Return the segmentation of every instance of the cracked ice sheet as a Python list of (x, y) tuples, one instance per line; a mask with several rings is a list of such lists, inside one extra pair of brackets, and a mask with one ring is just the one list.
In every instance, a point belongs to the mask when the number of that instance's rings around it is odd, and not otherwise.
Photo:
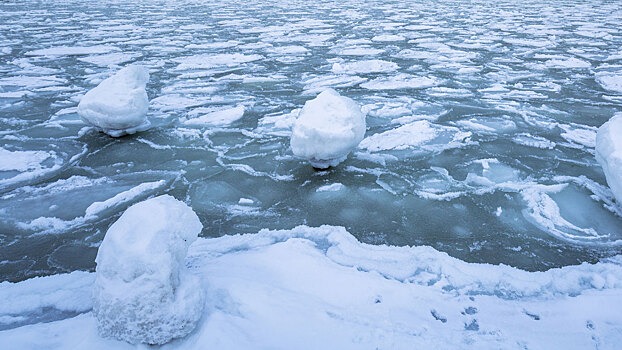
[[(294, 229), (198, 240), (190, 248), (187, 264), (193, 273), (201, 277), (207, 291), (205, 314), (197, 330), (187, 337), (164, 345), (161, 349), (246, 348), (295, 348), (303, 344), (308, 348), (360, 349), (365, 348), (511, 348), (516, 347), (582, 349), (586, 348), (613, 349), (622, 341), (621, 316), (614, 306), (622, 302), (622, 257), (618, 256), (595, 264), (584, 264), (541, 272), (527, 272), (503, 265), (471, 264), (452, 258), (429, 247), (405, 247), (375, 246), (360, 243), (343, 228), (328, 226), (313, 228), (301, 226)], [(0, 346), (24, 349), (87, 347), (91, 349), (134, 349), (133, 345), (97, 336), (95, 317), (88, 311), (93, 274), (74, 273), (34, 279), (18, 283), (0, 283), (0, 294), (6, 302), (0, 308), (0, 320), (6, 330), (0, 332)], [(70, 311), (81, 315), (58, 313), (58, 319), (39, 324), (33, 315), (42, 308)]]
[(471, 136), (471, 132), (465, 132), (461, 131), (457, 128), (443, 126), (431, 123), (426, 120), (420, 120), (380, 133), (372, 135), (367, 137), (359, 143), (359, 148), (374, 152), (393, 150), (401, 150), (419, 148), (428, 151), (439, 151), (450, 148), (462, 147), (468, 144), (466, 140)]

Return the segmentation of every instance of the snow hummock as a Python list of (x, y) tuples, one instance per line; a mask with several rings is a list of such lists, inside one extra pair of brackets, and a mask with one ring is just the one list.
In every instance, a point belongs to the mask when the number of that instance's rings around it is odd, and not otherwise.
[(619, 205), (622, 205), (622, 113), (618, 113), (599, 128), (596, 137), (596, 158), (602, 167), (606, 177), (607, 182), (613, 193)]
[(112, 136), (117, 137), (145, 130), (151, 125), (146, 116), (149, 106), (149, 102), (146, 90), (146, 85), (149, 80), (149, 72), (146, 67), (138, 65), (131, 65), (120, 70), (113, 76), (104, 80), (96, 87), (86, 93), (78, 105), (78, 113), (85, 122)]
[(93, 313), (97, 320), (97, 328), (102, 336), (126, 341), (130, 343), (164, 344), (173, 339), (183, 337), (192, 331), (201, 317), (204, 305), (203, 289), (197, 277), (189, 273), (183, 264), (188, 248), (197, 238), (203, 227), (196, 214), (185, 204), (168, 195), (164, 195), (132, 205), (109, 229), (99, 249), (96, 260), (97, 265), (93, 304)]
[(351, 99), (340, 95), (334, 89), (327, 89), (321, 93), (314, 99), (306, 102), (294, 124), (291, 137), (291, 145), (294, 155), (309, 160), (313, 167), (323, 169), (337, 165), (345, 159), (350, 151), (357, 147), (364, 135), (366, 128), (365, 115), (357, 103)]

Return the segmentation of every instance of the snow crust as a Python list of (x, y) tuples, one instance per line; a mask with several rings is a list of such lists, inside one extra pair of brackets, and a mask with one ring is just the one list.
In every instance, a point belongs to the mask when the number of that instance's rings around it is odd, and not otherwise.
[[(337, 348), (341, 349), (408, 348), (467, 348), (506, 349), (518, 347), (579, 349), (592, 348), (597, 341), (599, 349), (616, 349), (622, 339), (621, 316), (614, 306), (622, 302), (622, 258), (618, 256), (593, 264), (588, 263), (540, 272), (529, 272), (502, 265), (466, 263), (426, 246), (410, 247), (377, 246), (360, 243), (343, 228), (331, 226), (312, 227), (300, 226), (293, 229), (197, 240), (190, 248), (186, 263), (192, 267), (192, 273), (209, 285), (205, 307), (197, 331), (165, 345), (161, 349), (246, 349)], [(135, 349), (134, 345), (98, 336), (95, 313), (88, 312), (77, 316), (62, 317), (56, 321), (22, 326), (0, 332), (1, 348), (38, 349), (44, 348)], [(27, 299), (53, 290), (63, 283), (71, 285), (73, 298), (48, 298), (46, 302), (28, 307), (22, 303), (13, 308), (0, 307), (0, 321), (6, 313), (20, 314), (42, 305), (55, 308), (85, 310), (83, 295), (90, 292), (88, 273), (73, 273), (17, 283), (0, 283), (0, 295), (5, 296), (5, 306), (23, 298), (18, 292), (30, 287)], [(123, 288), (125, 294), (136, 294), (137, 289)]]
[(104, 80), (96, 87), (85, 94), (80, 101), (77, 111), (80, 116), (87, 124), (91, 125), (113, 137), (117, 137), (146, 130), (151, 125), (146, 116), (149, 106), (149, 102), (146, 90), (146, 85), (149, 80), (149, 72), (146, 67), (138, 65), (131, 65), (120, 70), (113, 76)]
[(190, 207), (170, 196), (164, 195), (131, 206), (109, 229), (99, 249), (96, 260), (97, 265), (94, 289), (93, 313), (97, 320), (97, 327), (101, 335), (133, 343), (162, 344), (187, 335), (195, 328), (202, 314), (204, 299), (202, 287), (199, 280), (188, 272), (184, 265), (184, 261), (188, 248), (196, 239), (203, 226)]
[(598, 162), (602, 167), (606, 177), (607, 182), (615, 197), (618, 205), (622, 205), (622, 113), (618, 113), (599, 128), (596, 137), (596, 157)]
[(321, 93), (314, 99), (306, 102), (293, 126), (291, 138), (291, 147), (294, 155), (309, 160), (313, 167), (322, 169), (337, 165), (347, 158), (348, 153), (356, 147), (362, 140), (366, 129), (365, 115), (356, 102), (349, 98), (341, 96), (334, 89), (328, 89)]

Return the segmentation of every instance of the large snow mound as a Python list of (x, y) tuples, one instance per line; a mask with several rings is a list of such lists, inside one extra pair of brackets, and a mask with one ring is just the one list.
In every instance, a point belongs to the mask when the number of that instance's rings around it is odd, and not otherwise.
[(86, 93), (79, 103), (77, 112), (86, 123), (112, 136), (117, 137), (146, 130), (150, 124), (146, 116), (149, 106), (149, 102), (146, 90), (146, 85), (149, 80), (149, 73), (146, 67), (138, 65), (132, 65), (119, 70), (116, 74), (104, 80), (96, 87)]
[(309, 160), (314, 167), (322, 169), (337, 165), (345, 159), (350, 151), (357, 147), (363, 138), (366, 128), (365, 115), (358, 104), (350, 98), (344, 97), (332, 89), (327, 89), (321, 93), (314, 99), (306, 102), (294, 124), (291, 137), (291, 147), (294, 155)]
[[(593, 264), (588, 263), (540, 272), (529, 272), (502, 265), (472, 264), (455, 259), (430, 247), (401, 247), (368, 245), (358, 241), (343, 228), (330, 226), (314, 228), (301, 226), (290, 230), (271, 231), (198, 240), (190, 247), (186, 261), (209, 286), (202, 320), (196, 330), (184, 338), (166, 344), (161, 349), (432, 349), (512, 349), (517, 348), (544, 349), (617, 349), (622, 341), (622, 317), (617, 307), (622, 301), (622, 255)], [(98, 337), (95, 317), (91, 312), (76, 316), (63, 316), (52, 322), (26, 325), (0, 332), (0, 349), (136, 349), (132, 344)], [(35, 313), (38, 307), (69, 310), (85, 310), (84, 300), (78, 296), (89, 291), (87, 275), (75, 273), (31, 281), (0, 284), (0, 319)], [(28, 307), (22, 302), (59, 289), (60, 281), (73, 289), (61, 298), (47, 298), (44, 304)], [(163, 212), (155, 210), (146, 224), (155, 218), (159, 221)], [(126, 294), (138, 295), (137, 286), (125, 289)], [(174, 218), (178, 226), (185, 217)]]
[(199, 279), (188, 272), (183, 263), (190, 244), (196, 240), (202, 226), (196, 214), (185, 204), (168, 195), (163, 195), (131, 206), (109, 229), (98, 251), (94, 297), (93, 312), (97, 319), (97, 327), (102, 336), (115, 338), (132, 343), (163, 344), (175, 338), (184, 337), (194, 329), (202, 314), (204, 303), (202, 288)]
[(606, 177), (607, 182), (613, 193), (619, 205), (622, 205), (622, 113), (618, 113), (599, 128), (596, 137), (596, 157), (603, 169)]

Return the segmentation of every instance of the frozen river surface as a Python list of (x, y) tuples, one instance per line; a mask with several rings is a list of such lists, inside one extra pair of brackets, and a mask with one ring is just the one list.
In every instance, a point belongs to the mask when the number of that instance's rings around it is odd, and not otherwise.
[[(343, 226), (364, 243), (398, 245), (428, 245), (468, 262), (502, 263), (529, 270), (543, 270), (619, 254), (622, 246), (622, 210), (614, 201), (594, 154), (596, 129), (622, 108), (622, 9), (618, 1), (288, 1), (274, 2), (252, 1), (27, 1), (1, 1), (0, 7), (0, 282), (94, 267), (94, 256), (106, 230), (130, 204), (165, 192), (187, 202), (201, 218), (204, 237), (256, 232), (263, 228), (288, 229), (301, 224)], [(367, 115), (366, 137), (344, 163), (327, 171), (314, 171), (307, 162), (293, 156), (288, 142), (292, 124), (304, 102), (330, 87), (360, 104)], [(81, 96), (120, 68), (137, 62), (150, 68), (149, 90), (151, 130), (116, 140), (85, 125), (75, 111)]]

